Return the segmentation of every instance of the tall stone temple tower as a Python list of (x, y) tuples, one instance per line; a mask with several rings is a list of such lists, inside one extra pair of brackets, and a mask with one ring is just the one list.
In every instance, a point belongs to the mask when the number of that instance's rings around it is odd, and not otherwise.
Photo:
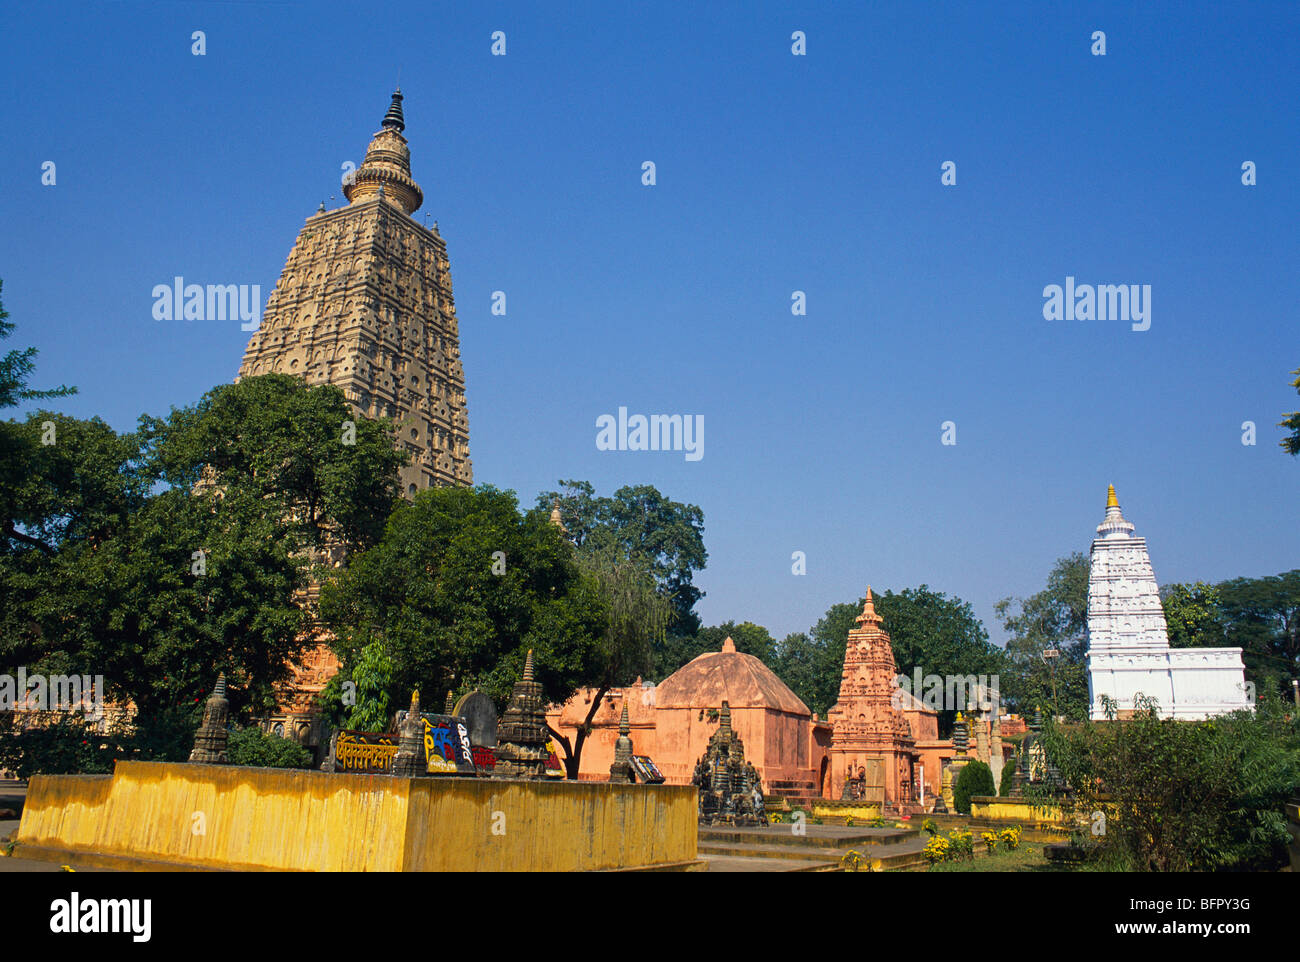
[(914, 801), (920, 762), (912, 732), (903, 711), (895, 703), (897, 669), (889, 635), (882, 627), (882, 618), (875, 612), (873, 594), (868, 586), (862, 610), (848, 636), (838, 701), (827, 714), (834, 728), (829, 754), (831, 798), (846, 797), (846, 786), (855, 781), (866, 799), (901, 807)]
[(1123, 517), (1114, 489), (1110, 485), (1104, 519), (1091, 546), (1087, 612), (1087, 625), (1090, 714), (1094, 721), (1108, 718), (1102, 696), (1113, 700), (1118, 718), (1133, 713), (1138, 695), (1156, 699), (1161, 716), (1183, 719), (1200, 719), (1251, 706), (1243, 679), (1243, 665), (1240, 648), (1170, 648), (1163, 608), (1144, 538), (1134, 536), (1135, 526)]
[(423, 203), (423, 193), (411, 175), (400, 88), (344, 193), (349, 205), (328, 212), (322, 208), (304, 224), (266, 306), (261, 326), (247, 344), (239, 377), (276, 372), (302, 375), (312, 384), (329, 383), (339, 386), (358, 413), (395, 419), (398, 445), (411, 454), (411, 464), (401, 471), (402, 491), (408, 496), (432, 485), (472, 485), (464, 378), (446, 247), (436, 228), (429, 230), (410, 217)]
[[(238, 377), (278, 372), (302, 376), (310, 383), (338, 385), (359, 415), (394, 419), (397, 445), (411, 454), (411, 463), (400, 471), (402, 492), (408, 497), (433, 485), (472, 485), (464, 379), (446, 246), (440, 235), (411, 219), (423, 203), (423, 192), (412, 176), (399, 88), (370, 143), (363, 162), (343, 189), (348, 205), (328, 212), (324, 206), (306, 220), (265, 308), (262, 324), (247, 344)], [(310, 628), (312, 646), (279, 696), (277, 710), (267, 721), (268, 730), (321, 749), (320, 717), (315, 698), (340, 667), (322, 628)], [(319, 586), (311, 585), (303, 602), (310, 605)]]

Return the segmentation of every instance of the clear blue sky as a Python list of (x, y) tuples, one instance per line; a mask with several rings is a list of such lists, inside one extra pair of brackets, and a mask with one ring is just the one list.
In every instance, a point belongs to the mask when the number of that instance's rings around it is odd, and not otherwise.
[[(560, 478), (589, 478), (601, 493), (642, 481), (704, 509), (710, 564), (699, 576), (704, 621), (754, 620), (780, 635), (807, 628), (831, 605), (875, 588), (928, 585), (971, 601), (996, 639), (995, 601), (1038, 590), (1055, 558), (1088, 547), (1110, 481), (1150, 549), (1160, 582), (1270, 574), (1300, 566), (1300, 462), (1281, 453), (1279, 419), (1300, 405), (1288, 372), (1300, 366), (1297, 316), (1300, 12), (1298, 5), (1090, 5), (1083, 11), (1028, 5), (640, 5), (217, 3), (9, 4), (0, 36), (0, 274), (18, 345), (40, 348), (37, 387), (67, 381), (81, 392), (58, 407), (129, 430), (142, 412), (163, 413), (234, 377), (248, 336), (237, 323), (153, 321), (151, 288), (171, 281), (274, 285), (304, 219), (339, 192), (340, 165), (360, 161), (400, 71), (414, 174), (448, 245), (461, 332), (476, 480), (515, 489), (525, 504)], [(1122, 321), (1044, 321), (1042, 289), (1070, 275), (1082, 283), (1151, 284), (1152, 328), (1136, 334)], [(618, 410), (704, 416), (705, 455), (597, 451), (595, 419)], [(508, 316), (490, 314), (491, 291), (507, 292)], [(806, 31), (807, 57), (791, 56), (792, 31)], [(957, 163), (957, 187), (940, 185), (940, 164)], [(793, 290), (806, 291), (808, 316), (791, 316)], [(507, 56), (490, 56), (492, 31), (506, 32)], [(1090, 55), (1092, 31), (1106, 31), (1107, 56)], [(807, 552), (807, 576), (791, 575), (791, 552)], [(1258, 186), (1241, 185), (1241, 163), (1256, 162)], [(192, 31), (206, 31), (206, 56), (191, 55)], [(940, 445), (945, 420), (957, 423), (957, 446)], [(644, 160), (657, 164), (657, 186), (641, 186)], [(1257, 446), (1241, 445), (1244, 420), (1258, 425)], [(40, 184), (45, 160), (57, 163), (57, 185)]]

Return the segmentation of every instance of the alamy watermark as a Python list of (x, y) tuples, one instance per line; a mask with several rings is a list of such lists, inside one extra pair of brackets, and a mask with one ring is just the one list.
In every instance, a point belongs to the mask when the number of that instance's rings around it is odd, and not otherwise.
[(19, 667), (16, 675), (0, 674), (0, 711), (84, 711), (88, 719), (101, 720), (104, 716), (104, 679), (102, 675), (60, 675), (28, 674), (25, 668)]
[(152, 315), (155, 320), (241, 320), (241, 331), (256, 331), (260, 326), (261, 295), (259, 285), (212, 285), (186, 284), (183, 277), (175, 276), (171, 285), (160, 284), (151, 289), (154, 300)]
[(922, 668), (916, 667), (911, 677), (899, 673), (890, 684), (894, 690), (891, 699), (891, 706), (898, 711), (910, 707), (904, 696), (905, 692), (920, 701), (925, 708), (934, 711), (964, 711), (971, 707), (1000, 711), (1000, 675), (948, 675), (922, 674)]
[(1050, 284), (1043, 288), (1044, 305), (1041, 312), (1045, 320), (1117, 320), (1131, 322), (1132, 331), (1147, 331), (1151, 324), (1151, 285), (1075, 284), (1074, 276), (1067, 276), (1065, 286)]
[(703, 415), (628, 415), (626, 407), (619, 406), (618, 415), (602, 414), (596, 418), (596, 448), (602, 451), (685, 451), (685, 460), (693, 462), (703, 458)]

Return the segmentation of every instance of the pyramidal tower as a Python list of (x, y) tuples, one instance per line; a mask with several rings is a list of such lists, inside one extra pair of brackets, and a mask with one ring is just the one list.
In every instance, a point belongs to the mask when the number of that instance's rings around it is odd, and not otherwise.
[(1165, 617), (1145, 539), (1134, 536), (1135, 526), (1123, 517), (1113, 485), (1108, 490), (1106, 512), (1091, 547), (1087, 613), (1087, 624), (1090, 715), (1095, 721), (1108, 718), (1102, 696), (1113, 700), (1119, 718), (1133, 711), (1138, 694), (1156, 699), (1162, 717), (1201, 719), (1251, 706), (1246, 692), (1240, 648), (1170, 648)]
[(423, 203), (423, 192), (412, 177), (400, 88), (370, 143), (363, 162), (343, 188), (347, 206), (309, 216), (267, 301), (261, 326), (248, 342), (238, 376), (242, 377), (275, 372), (300, 375), (313, 384), (330, 383), (340, 387), (358, 414), (393, 418), (397, 428), (397, 445), (411, 455), (411, 464), (401, 471), (402, 491), (408, 496), (432, 485), (472, 485), (464, 379), (446, 247), (436, 228), (429, 230), (411, 218)]
[(919, 762), (910, 728), (903, 711), (895, 704), (897, 670), (889, 634), (882, 628), (883, 620), (875, 610), (873, 593), (868, 586), (862, 612), (855, 618), (855, 627), (849, 631), (837, 703), (829, 710), (827, 720), (834, 726), (830, 752), (831, 798), (843, 798), (848, 778), (862, 779), (867, 798), (894, 806), (906, 805), (913, 799)]

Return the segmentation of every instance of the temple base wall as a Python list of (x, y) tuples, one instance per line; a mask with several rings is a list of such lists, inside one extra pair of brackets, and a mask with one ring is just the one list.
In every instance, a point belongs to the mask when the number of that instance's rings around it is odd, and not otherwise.
[(697, 802), (694, 787), (452, 778), (401, 778), (276, 769), (121, 761), (112, 776), (34, 776), (30, 782), (14, 855), (47, 858), (85, 856), (129, 868), (159, 866), (256, 870), (377, 871), (567, 871), (696, 866)]

